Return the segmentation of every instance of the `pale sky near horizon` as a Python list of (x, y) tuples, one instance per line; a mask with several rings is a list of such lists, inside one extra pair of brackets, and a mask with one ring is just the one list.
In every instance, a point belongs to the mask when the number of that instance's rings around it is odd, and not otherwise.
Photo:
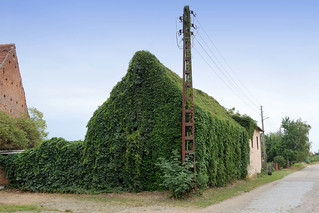
[[(316, 110), (319, 105), (318, 93), (319, 89), (319, 26), (319, 1), (314, 0), (300, 1), (295, 0), (241, 1), (232, 0), (218, 1), (167, 1), (122, 1), (42, 0), (0, 0), (1, 12), (0, 44), (15, 43), (28, 107), (33, 106), (43, 112), (48, 125), (49, 137), (63, 137), (69, 140), (85, 139), (86, 125), (93, 113), (109, 96), (112, 89), (125, 74), (131, 58), (137, 50), (149, 50), (167, 67), (181, 76), (182, 72), (182, 51), (176, 46), (176, 19), (182, 14), (184, 5), (190, 5), (205, 30), (249, 93), (248, 97), (254, 101), (255, 105), (242, 101), (242, 95), (237, 96), (216, 75), (195, 50), (193, 50), (193, 86), (211, 95), (223, 106), (227, 108), (235, 107), (240, 113), (249, 115), (260, 123), (259, 105), (263, 105), (266, 119), (265, 124), (266, 133), (278, 131), (282, 117), (288, 116), (293, 119), (300, 118), (312, 126), (309, 137), (312, 144), (312, 151), (319, 152), (319, 116)], [(205, 55), (198, 43), (194, 42), (194, 49)], [(203, 29), (199, 27), (199, 35), (205, 36)]]

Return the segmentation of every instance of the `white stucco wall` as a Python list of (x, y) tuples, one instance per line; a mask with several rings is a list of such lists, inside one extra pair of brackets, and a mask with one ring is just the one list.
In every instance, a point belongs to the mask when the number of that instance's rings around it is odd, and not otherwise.
[(261, 160), (261, 139), (260, 135), (261, 135), (259, 130), (255, 129), (254, 132), (253, 138), (249, 141), (250, 151), (250, 164), (248, 167), (248, 176), (252, 176), (256, 174), (261, 172), (262, 165)]

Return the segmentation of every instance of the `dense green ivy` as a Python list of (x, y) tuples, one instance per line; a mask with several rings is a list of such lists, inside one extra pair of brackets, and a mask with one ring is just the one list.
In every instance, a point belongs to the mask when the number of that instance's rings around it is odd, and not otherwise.
[(250, 139), (253, 137), (254, 131), (257, 127), (257, 122), (250, 117), (251, 116), (245, 115), (241, 115), (237, 113), (233, 115), (232, 114), (232, 118), (242, 126), (246, 129), (247, 132)]
[[(162, 188), (162, 173), (157, 164), (160, 158), (169, 158), (173, 150), (181, 151), (182, 113), (182, 81), (180, 77), (161, 64), (154, 55), (146, 51), (139, 51), (134, 56), (129, 65), (128, 72), (113, 89), (108, 100), (95, 111), (87, 126), (87, 132), (84, 143), (74, 143), (56, 138), (45, 142), (39, 147), (7, 159), (7, 166), (8, 175), (12, 185), (25, 189), (37, 191), (49, 191), (76, 192), (85, 190), (96, 191), (109, 191), (113, 190), (132, 191), (157, 190)], [(249, 151), (248, 136), (246, 130), (230, 117), (227, 112), (216, 100), (199, 90), (194, 90), (195, 128), (197, 175), (198, 185), (202, 187), (209, 186), (222, 186), (236, 179), (246, 177), (249, 160)]]
[(5, 162), (7, 175), (10, 181), (11, 186), (20, 188), (20, 189), (32, 191), (57, 192), (81, 192), (85, 191), (84, 188), (89, 188), (84, 185), (85, 181), (85, 176), (88, 175), (82, 166), (81, 160), (83, 148), (83, 142), (79, 141), (69, 142), (61, 138), (52, 138), (52, 139), (45, 141), (39, 146), (16, 155), (9, 155)]
[[(181, 135), (182, 125), (181, 121), (182, 107), (182, 82), (181, 78), (161, 64), (150, 52), (140, 51), (135, 54), (129, 65), (128, 73), (115, 87), (111, 93), (110, 97), (94, 114), (88, 124), (88, 129), (85, 141), (84, 159), (88, 167), (93, 167), (94, 173), (92, 181), (99, 190), (106, 186), (112, 187), (119, 187), (131, 191), (154, 190), (160, 188), (162, 174), (155, 164), (160, 157), (168, 158), (175, 149), (181, 150)], [(229, 116), (226, 110), (204, 92), (194, 90), (195, 116), (196, 159), (197, 163), (198, 179), (204, 183), (200, 185), (221, 186), (237, 178), (245, 177), (247, 173), (247, 165), (249, 161), (249, 152), (248, 137), (246, 131)]]

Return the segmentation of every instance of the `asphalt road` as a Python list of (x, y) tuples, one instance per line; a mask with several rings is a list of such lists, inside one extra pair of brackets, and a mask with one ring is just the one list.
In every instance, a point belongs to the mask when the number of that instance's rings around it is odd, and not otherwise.
[(306, 167), (307, 168), (289, 175), (282, 179), (265, 185), (242, 195), (231, 199), (226, 200), (221, 203), (206, 208), (203, 212), (223, 212), (228, 213), (232, 212), (245, 213), (284, 213), (288, 212), (299, 213), (319, 213), (319, 164)]

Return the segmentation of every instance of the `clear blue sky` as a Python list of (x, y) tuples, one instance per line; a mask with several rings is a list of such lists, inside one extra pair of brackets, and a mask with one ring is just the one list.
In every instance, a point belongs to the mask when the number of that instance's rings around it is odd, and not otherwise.
[[(316, 110), (319, 105), (319, 59), (319, 1), (313, 0), (302, 1), (298, 0), (266, 1), (227, 0), (223, 1), (125, 1), (37, 0), (9, 0), (0, 0), (1, 9), (0, 16), (1, 23), (0, 34), (0, 43), (15, 43), (28, 106), (34, 106), (44, 113), (48, 125), (49, 137), (59, 136), (70, 140), (83, 139), (86, 131), (86, 125), (95, 110), (107, 99), (112, 88), (125, 75), (129, 61), (137, 50), (148, 50), (155, 54), (162, 63), (180, 75), (182, 71), (182, 52), (176, 47), (176, 18), (182, 14), (183, 6), (187, 4), (197, 13), (197, 17), (240, 80), (260, 104), (264, 106), (265, 116), (270, 118), (264, 121), (266, 132), (279, 130), (282, 117), (288, 116), (294, 119), (300, 118), (311, 125), (310, 139), (313, 143), (312, 150), (317, 152), (319, 148), (319, 117)], [(234, 107), (242, 113), (247, 114), (260, 121), (259, 109), (255, 106), (248, 106), (226, 86), (221, 81), (200, 56), (193, 51), (193, 75), (194, 86), (206, 92), (218, 100), (226, 108)], [(201, 50), (195, 41), (194, 48)], [(204, 36), (201, 27), (198, 32)]]

